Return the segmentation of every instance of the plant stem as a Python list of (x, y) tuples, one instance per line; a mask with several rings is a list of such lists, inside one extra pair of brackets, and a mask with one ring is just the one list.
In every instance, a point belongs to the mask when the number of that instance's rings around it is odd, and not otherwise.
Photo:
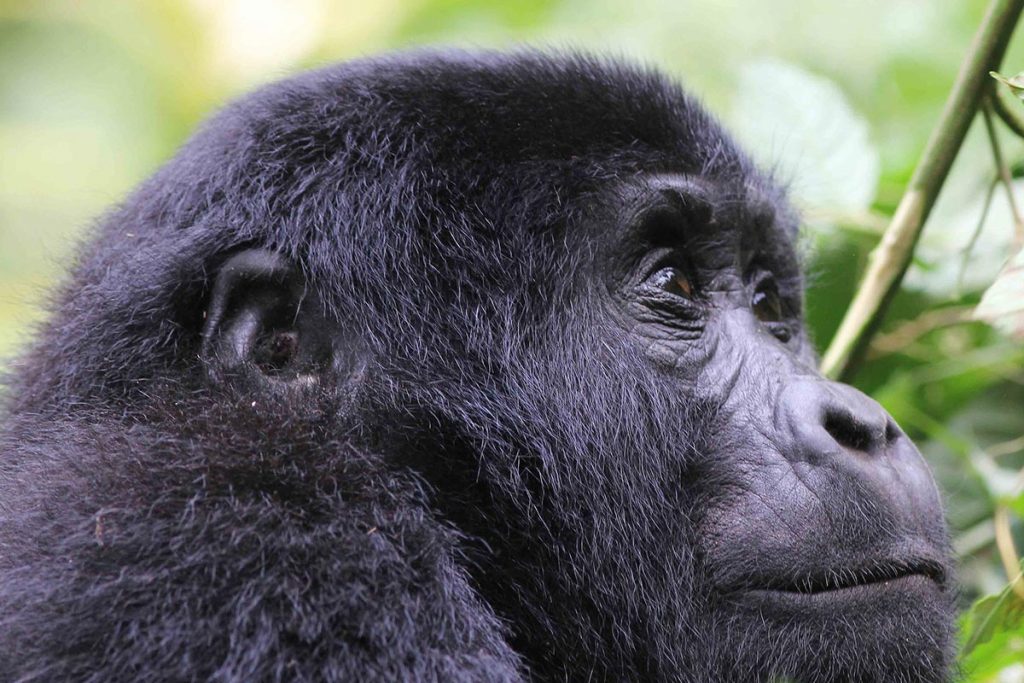
[(925, 335), (935, 330), (973, 322), (972, 314), (975, 306), (957, 306), (929, 310), (915, 319), (905, 322), (890, 332), (875, 337), (870, 347), (869, 358), (877, 355), (900, 352)]
[(854, 372), (901, 282), (924, 224), (966, 135), (988, 85), (989, 71), (998, 68), (1017, 22), (1024, 8), (1024, 0), (992, 0), (963, 63), (938, 123), (932, 132), (920, 161), (881, 241), (871, 254), (867, 270), (856, 295), (821, 362), (822, 373), (833, 378), (848, 379)]
[(1024, 139), (1024, 108), (1019, 107), (1017, 102), (1012, 106), (1008, 104), (1002, 92), (1005, 88), (1001, 87), (996, 87), (992, 95), (994, 110), (1007, 127), (1020, 137)]

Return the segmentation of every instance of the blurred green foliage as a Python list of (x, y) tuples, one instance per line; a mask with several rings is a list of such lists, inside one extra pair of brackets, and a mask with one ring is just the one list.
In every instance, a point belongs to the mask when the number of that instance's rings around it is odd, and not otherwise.
[[(14, 353), (38, 317), (46, 290), (67, 266), (77, 239), (97, 215), (167, 159), (201, 119), (238, 92), (303, 68), (388, 49), (427, 44), (499, 47), (530, 45), (580, 48), (656, 63), (692, 88), (789, 187), (806, 216), (809, 324), (823, 348), (839, 323), (867, 257), (903, 191), (985, 7), (980, 0), (944, 4), (919, 0), (861, 0), (856, 3), (815, 3), (808, 0), (703, 0), (529, 0), (514, 4), (463, 0), (379, 0), (375, 3), (319, 0), (78, 0), (0, 0), (0, 356)], [(964, 590), (965, 668), (970, 681), (1024, 680), (1024, 601), (1007, 588), (1008, 578), (997, 545), (996, 505), (1007, 507), (1010, 537), (1023, 550), (1024, 346), (968, 316), (1011, 253), (1012, 220), (1000, 187), (974, 249), (964, 255), (995, 170), (980, 121), (972, 130), (930, 220), (913, 266), (856, 383), (883, 403), (922, 446), (946, 495)], [(1018, 177), (1024, 176), (1024, 142), (1002, 131), (1003, 153)], [(1024, 71), (1024, 29), (1018, 30), (1003, 72)], [(1024, 179), (1016, 180), (1017, 201), (1024, 201)]]

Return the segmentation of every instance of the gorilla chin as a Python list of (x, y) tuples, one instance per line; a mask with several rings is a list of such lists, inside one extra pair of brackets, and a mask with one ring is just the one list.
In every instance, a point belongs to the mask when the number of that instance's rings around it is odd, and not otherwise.
[(48, 319), (6, 377), (0, 445), (0, 679), (24, 681), (807, 681), (945, 681), (951, 673), (955, 584), (940, 496), (922, 456), (882, 407), (853, 388), (822, 378), (803, 321), (803, 279), (796, 247), (798, 219), (782, 191), (680, 87), (655, 71), (575, 54), (424, 52), (350, 62), (292, 78), (235, 101), (205, 124), (177, 155), (102, 220), (54, 297)]

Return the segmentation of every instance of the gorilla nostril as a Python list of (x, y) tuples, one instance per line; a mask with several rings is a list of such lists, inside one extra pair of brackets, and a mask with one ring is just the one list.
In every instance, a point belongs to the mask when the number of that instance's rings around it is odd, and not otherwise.
[(778, 401), (784, 412), (788, 432), (795, 440), (793, 452), (809, 462), (823, 462), (842, 451), (853, 451), (872, 456), (888, 456), (898, 441), (905, 440), (902, 432), (882, 406), (853, 387), (825, 380), (810, 379), (794, 382), (785, 387)]
[(898, 440), (903, 435), (902, 431), (893, 419), (890, 417), (886, 419), (885, 434), (885, 440), (888, 445)]
[(875, 430), (869, 424), (857, 419), (854, 415), (844, 412), (830, 410), (826, 413), (823, 424), (826, 431), (841, 445), (847, 448), (868, 453), (874, 452), (889, 440), (890, 429), (889, 424), (895, 427), (890, 420), (883, 430)]

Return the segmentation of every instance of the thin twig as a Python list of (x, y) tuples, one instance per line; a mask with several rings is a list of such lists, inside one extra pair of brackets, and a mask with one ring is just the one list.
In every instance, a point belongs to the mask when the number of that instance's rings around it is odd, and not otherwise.
[(996, 187), (999, 182), (998, 174), (989, 184), (980, 216), (973, 232), (968, 242), (961, 251), (961, 261), (956, 284), (956, 294), (958, 298), (962, 289), (966, 268), (971, 254), (981, 233), (989, 212)]
[(1016, 438), (994, 444), (985, 449), (988, 454), (994, 458), (1024, 451), (1024, 435)]
[(974, 306), (957, 306), (936, 309), (928, 311), (916, 318), (904, 323), (887, 334), (879, 335), (872, 341), (870, 348), (872, 355), (881, 355), (901, 351), (919, 338), (932, 331), (951, 326), (973, 322), (972, 314), (974, 310)]
[(998, 552), (1012, 590), (1019, 598), (1024, 599), (1024, 575), (1021, 570), (1020, 559), (1012, 535), (1009, 510), (1005, 505), (997, 504), (994, 515), (995, 539)]
[(1012, 177), (1004, 159), (993, 120), (992, 109), (992, 97), (991, 95), (983, 101), (982, 112), (984, 121), (998, 175), (1004, 187), (1014, 224), (1015, 244), (1019, 246), (1024, 244), (1024, 222), (1016, 202), (1013, 186)]
[(857, 293), (822, 361), (822, 372), (831, 377), (848, 378), (856, 368), (901, 282), (922, 229), (976, 113), (989, 81), (988, 71), (998, 68), (1017, 22), (1024, 8), (1024, 0), (991, 0), (988, 8), (961, 68), (937, 125), (933, 130), (919, 164), (884, 236), (871, 255), (868, 267)]
[[(1021, 558), (1018, 552), (1012, 535), (1010, 510), (1005, 503), (997, 502), (993, 518), (996, 546), (1011, 588), (1018, 598), (1024, 601), (1024, 571), (1022, 571)], [(1011, 495), (1018, 496), (1024, 493), (1024, 469), (1021, 469), (1017, 476)]]
[(1012, 107), (1006, 101), (1005, 97), (1000, 94), (1004, 87), (997, 86), (993, 94), (992, 100), (994, 111), (1004, 123), (1009, 128), (1019, 137), (1024, 138), (1024, 108), (1020, 107)]

